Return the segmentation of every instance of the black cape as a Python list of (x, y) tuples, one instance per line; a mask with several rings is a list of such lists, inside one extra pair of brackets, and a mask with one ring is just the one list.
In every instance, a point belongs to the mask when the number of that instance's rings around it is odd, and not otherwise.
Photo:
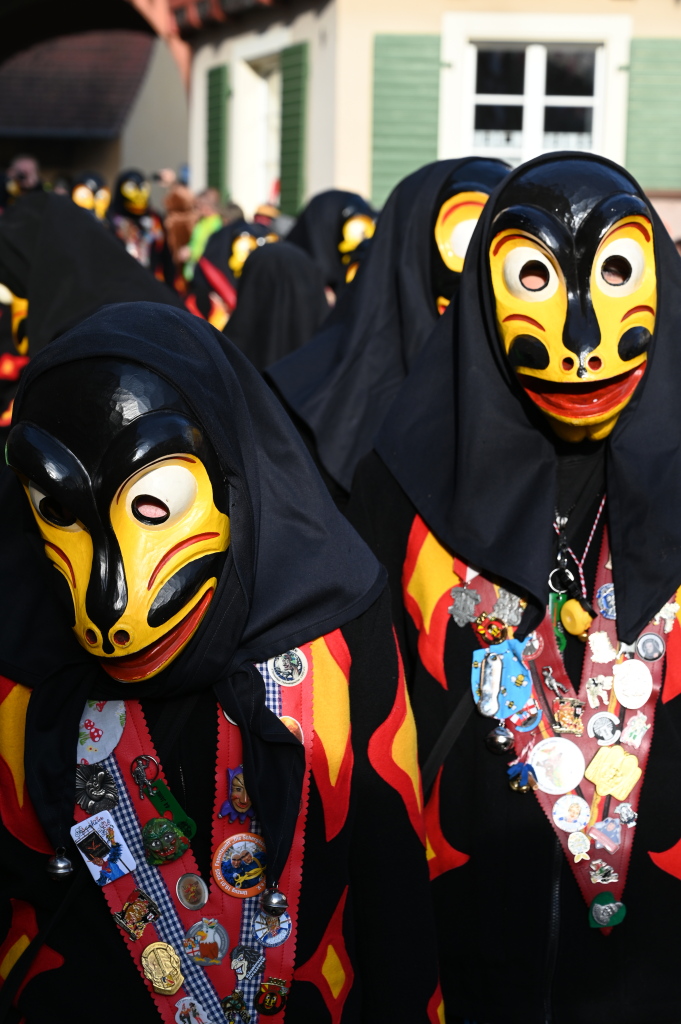
[(306, 344), (329, 313), (321, 270), (303, 250), (286, 243), (259, 247), (247, 259), (239, 286), (238, 306), (223, 331), (245, 354), (261, 373), (268, 366)]
[[(204, 427), (228, 482), (232, 538), (227, 561), (210, 607), (192, 643), (166, 670), (135, 688), (135, 697), (154, 700), (187, 697), (213, 688), (225, 710), (240, 725), (250, 777), (270, 779), (261, 793), (251, 793), (279, 868), (286, 859), (299, 805), (270, 780), (284, 781), (286, 765), (291, 769), (294, 790), (301, 780), (300, 748), (263, 704), (262, 686), (250, 662), (265, 659), (338, 627), (365, 611), (384, 588), (384, 573), (361, 540), (337, 512), (289, 420), (248, 360), (205, 321), (162, 305), (135, 303), (106, 308), (49, 346), (27, 370), (15, 404), (15, 420), (21, 416), (22, 397), (34, 379), (49, 368), (94, 356), (107, 356), (144, 365), (174, 385)], [(0, 619), (4, 622), (0, 673), (33, 689), (28, 714), (26, 744), (27, 785), (41, 822), (54, 846), (66, 846), (73, 803), (73, 754), (80, 714), (87, 698), (130, 698), (130, 688), (109, 678), (74, 638), (46, 577), (45, 560), (18, 481), (8, 469), (3, 476), (0, 503), (0, 564), (5, 582), (0, 589)], [(41, 644), (32, 643), (33, 628), (39, 625)]]
[[(229, 265), (234, 239), (244, 231), (257, 238), (264, 238), (272, 233), (272, 229), (260, 224), (237, 220), (214, 232), (209, 238), (202, 257), (218, 269), (236, 291), (240, 287), (240, 282)], [(208, 318), (211, 308), (210, 293), (213, 289), (203, 272), (200, 260), (196, 265), (191, 287), (196, 299), (197, 306), (204, 317)]]
[[(387, 416), (376, 442), (376, 451), (441, 543), (470, 563), (528, 593), (533, 604), (524, 624), (530, 630), (542, 614), (548, 598), (548, 574), (554, 563), (554, 516), (557, 489), (557, 445), (544, 417), (526, 399), (500, 349), (487, 256), (493, 221), (518, 176), (549, 161), (578, 159), (574, 152), (544, 156), (514, 171), (490, 198), (471, 242), (457, 298), (438, 325)], [(681, 505), (681, 420), (676, 411), (681, 378), (676, 326), (681, 316), (681, 261), (663, 224), (651, 206), (658, 277), (658, 310), (646, 373), (604, 445), (608, 517), (617, 599), (617, 624), (621, 639), (629, 643), (668, 599), (681, 580), (681, 521), (676, 511)], [(620, 167), (602, 159), (580, 154), (578, 158), (618, 173), (629, 192), (646, 199), (639, 186)]]
[(345, 279), (346, 266), (343, 262), (338, 246), (342, 239), (342, 225), (352, 213), (374, 216), (374, 212), (368, 203), (358, 194), (340, 190), (328, 190), (313, 197), (300, 214), (286, 237), (286, 241), (299, 247), (309, 254), (322, 270), (325, 285), (336, 291), (342, 287)]
[(377, 431), (421, 347), (437, 322), (438, 316), (431, 274), (432, 236), (438, 194), (454, 172), (460, 172), (465, 189), (465, 171), (470, 159), (440, 161), (423, 167), (399, 183), (387, 201), (365, 259), (352, 286), (343, 293), (333, 313), (307, 348), (269, 369), (267, 375), (286, 404), (312, 434), (320, 463), (336, 484), (348, 493), (358, 461), (371, 450)]
[(128, 255), (117, 240), (88, 212), (77, 207), (69, 198), (51, 194), (38, 193), (23, 198), (8, 209), (0, 220), (0, 280), (15, 294), (29, 301), (27, 329), (31, 356), (35, 355), (59, 334), (87, 317), (106, 304), (127, 301), (153, 301), (176, 306), (180, 304), (174, 293)]

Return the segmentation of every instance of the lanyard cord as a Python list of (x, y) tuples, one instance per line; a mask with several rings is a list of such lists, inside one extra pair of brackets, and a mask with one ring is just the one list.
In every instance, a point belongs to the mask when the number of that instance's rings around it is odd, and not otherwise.
[(606, 496), (604, 495), (601, 501), (593, 524), (582, 556), (581, 560), (578, 559), (573, 551), (564, 539), (564, 531), (567, 524), (567, 516), (560, 517), (556, 514), (556, 520), (553, 525), (555, 531), (558, 535), (565, 549), (571, 556), (577, 568), (579, 576), (582, 594), (585, 599), (587, 598), (584, 571), (584, 565), (600, 519), (602, 513), (606, 502)]

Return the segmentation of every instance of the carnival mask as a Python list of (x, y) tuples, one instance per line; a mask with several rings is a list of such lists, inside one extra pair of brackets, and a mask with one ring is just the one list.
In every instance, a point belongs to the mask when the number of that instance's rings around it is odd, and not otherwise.
[(359, 245), (365, 240), (373, 237), (376, 227), (375, 219), (371, 214), (352, 210), (344, 210), (343, 214), (345, 218), (342, 225), (342, 238), (338, 246), (338, 250), (340, 254), (344, 265), (349, 265), (352, 261), (352, 255)]
[(574, 442), (587, 438), (598, 440), (608, 436), (644, 374), (657, 308), (656, 264), (650, 211), (642, 198), (634, 193), (632, 183), (617, 171), (591, 160), (545, 162), (515, 179), (507, 195), (500, 196), (489, 254), (498, 329), (504, 352), (528, 398), (548, 417), (558, 436)]
[(256, 236), (247, 231), (243, 231), (234, 238), (232, 245), (232, 253), (229, 259), (228, 264), (235, 278), (239, 278), (243, 272), (243, 268), (248, 257), (254, 250), (260, 246), (278, 241), (280, 237), (272, 232), (262, 236)]
[(144, 367), (103, 358), (67, 363), (43, 374), (27, 389), (19, 422), (12, 428), (7, 447), (7, 462), (20, 474), (49, 558), (68, 586), (74, 614), (74, 631), (80, 645), (99, 658), (104, 671), (119, 681), (134, 683), (156, 675), (176, 658), (193, 637), (211, 601), (230, 538), (226, 487), (218, 461), (193, 413), (174, 389)]
[(73, 202), (80, 207), (95, 214), (98, 219), (102, 220), (105, 216), (110, 203), (111, 195), (102, 178), (98, 175), (88, 174), (75, 183), (71, 195)]
[(119, 188), (125, 210), (136, 217), (147, 213), (150, 192), (150, 185), (139, 172), (129, 172), (120, 183)]
[(508, 174), (509, 168), (500, 162), (491, 160), (472, 160), (466, 162), (451, 175), (439, 193), (433, 234), (435, 249), (432, 258), (432, 272), (434, 293), (439, 313), (443, 313), (456, 291), (470, 240), (491, 191)]

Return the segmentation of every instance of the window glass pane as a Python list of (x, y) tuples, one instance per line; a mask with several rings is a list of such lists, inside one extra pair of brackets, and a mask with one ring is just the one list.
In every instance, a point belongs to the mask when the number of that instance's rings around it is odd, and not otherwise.
[(546, 95), (573, 96), (592, 96), (594, 91), (595, 51), (573, 48), (563, 48), (547, 47)]
[(522, 143), (523, 106), (498, 105), (477, 105), (475, 109), (474, 147), (478, 147), (498, 149), (518, 149)]
[(588, 150), (592, 148), (592, 126), (593, 112), (591, 108), (560, 107), (545, 107), (543, 146), (546, 150), (565, 149)]
[(495, 49), (482, 49), (478, 48), (477, 60), (476, 91), (479, 94), (505, 94), (522, 95), (524, 86), (524, 76), (525, 54), (524, 49), (509, 50)]

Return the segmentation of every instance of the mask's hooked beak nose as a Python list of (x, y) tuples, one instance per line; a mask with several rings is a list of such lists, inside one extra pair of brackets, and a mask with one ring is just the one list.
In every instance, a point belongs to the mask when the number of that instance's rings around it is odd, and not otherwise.
[(92, 625), (85, 630), (85, 640), (91, 647), (101, 643), (102, 651), (106, 654), (112, 654), (117, 647), (127, 646), (130, 642), (129, 636), (123, 636), (124, 631), (118, 631), (121, 635), (115, 634), (110, 636), (112, 628), (127, 608), (128, 595), (124, 567), (119, 547), (113, 531), (110, 536), (105, 535), (100, 538), (93, 537), (93, 554), (92, 567), (86, 595), (86, 610)]

